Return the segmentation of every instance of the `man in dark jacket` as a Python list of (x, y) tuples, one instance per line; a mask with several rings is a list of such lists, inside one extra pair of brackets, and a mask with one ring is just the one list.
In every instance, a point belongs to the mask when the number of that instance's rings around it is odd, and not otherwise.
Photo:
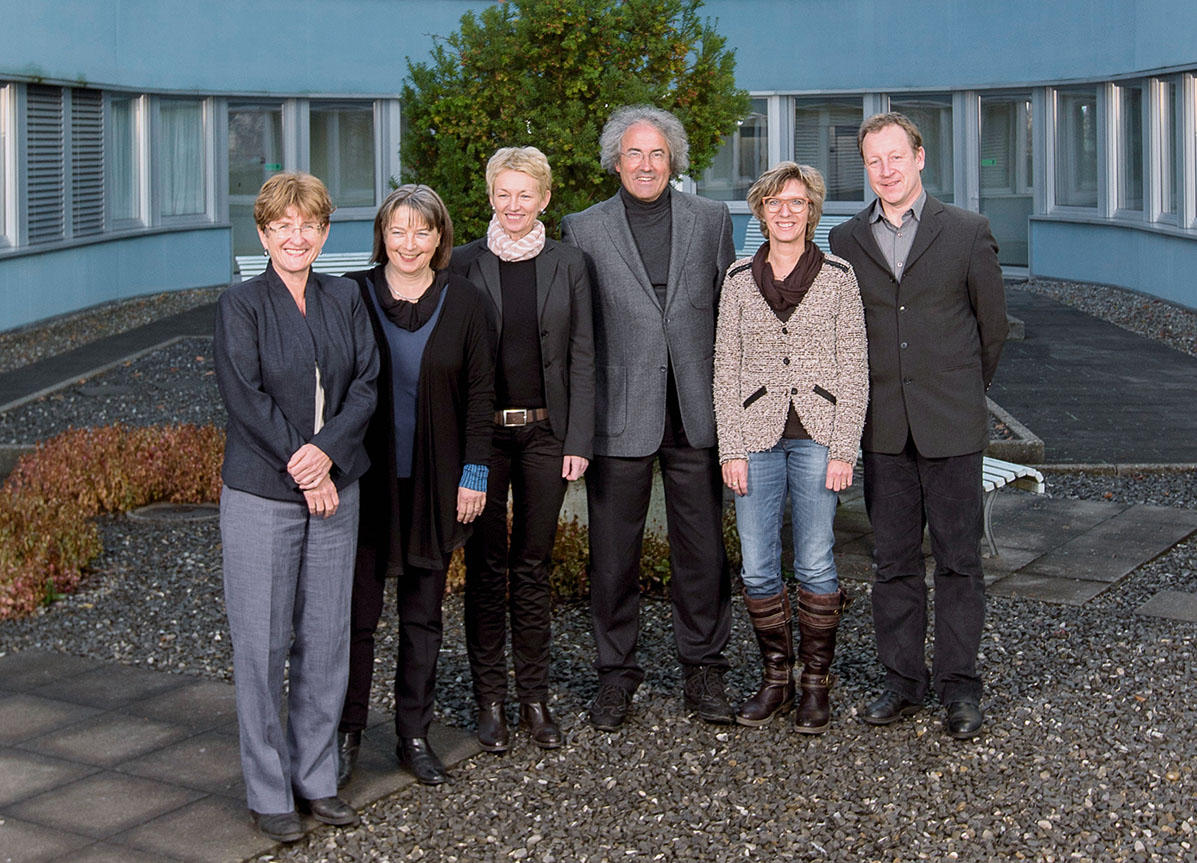
[[(1007, 330), (1003, 281), (994, 240), (985, 217), (941, 203), (925, 193), (920, 179), (925, 156), (917, 126), (900, 113), (870, 116), (859, 129), (858, 145), (877, 200), (830, 233), (830, 249), (853, 264), (865, 307), (870, 373), (870, 398), (863, 435), (865, 502), (874, 531), (876, 572), (872, 600), (879, 657), (886, 670), (885, 690), (861, 715), (866, 724), (887, 725), (920, 710), (930, 678), (946, 711), (945, 732), (959, 739), (977, 736), (984, 720), (979, 704), (983, 686), (975, 665), (986, 608), (979, 545), (982, 528), (982, 456), (988, 441), (988, 416), (985, 393), (993, 378)], [(924, 525), (930, 528), (936, 603), (933, 672), (929, 677), (924, 658), (926, 611), (925, 565), (921, 547)]]

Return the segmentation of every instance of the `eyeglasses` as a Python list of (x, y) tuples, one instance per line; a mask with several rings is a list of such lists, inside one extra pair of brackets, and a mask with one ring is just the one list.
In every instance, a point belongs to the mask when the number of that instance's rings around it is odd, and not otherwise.
[(267, 225), (267, 232), (280, 239), (292, 237), (297, 233), (304, 239), (311, 239), (319, 235), (324, 230), (324, 225), (307, 223), (300, 225), (283, 224)]
[(787, 205), (792, 213), (797, 214), (802, 214), (807, 208), (809, 201), (803, 198), (798, 198), (786, 199), (773, 197), (763, 199), (763, 205), (766, 211), (770, 213), (779, 213), (783, 205)]
[(668, 162), (669, 157), (667, 152), (663, 150), (654, 150), (646, 154), (642, 151), (637, 149), (625, 151), (620, 156), (630, 165), (640, 165), (646, 158), (654, 165), (661, 165)]

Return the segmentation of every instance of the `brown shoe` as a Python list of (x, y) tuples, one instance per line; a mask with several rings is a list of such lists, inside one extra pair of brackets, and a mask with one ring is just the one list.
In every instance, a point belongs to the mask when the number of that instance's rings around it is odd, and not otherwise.
[(791, 611), (788, 595), (784, 590), (774, 596), (756, 599), (745, 595), (745, 605), (754, 629), (763, 664), (763, 679), (759, 691), (740, 706), (735, 718), (738, 724), (754, 727), (764, 725), (776, 715), (783, 714), (792, 708), (795, 696), (795, 685), (792, 671), (794, 652), (791, 625)]
[(478, 706), (477, 735), (479, 743), (483, 749), (489, 752), (500, 753), (509, 750), (510, 743), (508, 726), (504, 702), (494, 702)]
[(547, 704), (543, 702), (537, 703), (520, 703), (520, 728), (529, 732), (532, 742), (542, 749), (554, 749), (560, 747), (563, 741), (563, 736), (560, 728), (552, 717)]
[(830, 726), (829, 690), (832, 682), (831, 667), (834, 655), (837, 629), (843, 612), (854, 600), (841, 589), (833, 594), (814, 594), (800, 589), (798, 618), (800, 635), (798, 654), (804, 666), (800, 678), (801, 696), (795, 716), (795, 727), (798, 732), (808, 734), (822, 734)]

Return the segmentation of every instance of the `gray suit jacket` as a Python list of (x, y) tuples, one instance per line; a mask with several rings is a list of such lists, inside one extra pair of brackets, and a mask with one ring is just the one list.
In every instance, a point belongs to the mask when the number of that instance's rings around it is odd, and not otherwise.
[[(546, 238), (544, 249), (536, 258), (537, 304), (544, 383), (545, 402), (554, 436), (563, 442), (563, 454), (591, 458), (593, 451), (594, 419), (594, 350), (591, 291), (585, 261), (577, 249)], [(453, 250), (451, 270), (470, 279), (491, 301), (491, 316), (496, 335), (502, 332), (503, 307), (499, 260), (489, 249), (485, 236)]]
[(901, 283), (894, 278), (875, 240), (868, 220), (872, 205), (830, 231), (830, 250), (852, 263), (861, 290), (868, 340), (870, 395), (862, 441), (863, 450), (884, 453), (900, 453), (910, 434), (921, 455), (936, 458), (982, 451), (990, 440), (985, 392), (995, 373), (1008, 328), (1002, 274), (997, 258), (997, 247), (986, 217), (948, 205), (928, 196)]
[(724, 275), (735, 257), (728, 208), (722, 203), (673, 190), (670, 266), (664, 310), (659, 303), (630, 230), (623, 203), (618, 195), (562, 220), (563, 240), (580, 248), (587, 256), (591, 276), (596, 354), (595, 454), (638, 458), (658, 451), (664, 432), (668, 367), (672, 363), (684, 430), (693, 447), (713, 447), (716, 442), (712, 392), (715, 319)]

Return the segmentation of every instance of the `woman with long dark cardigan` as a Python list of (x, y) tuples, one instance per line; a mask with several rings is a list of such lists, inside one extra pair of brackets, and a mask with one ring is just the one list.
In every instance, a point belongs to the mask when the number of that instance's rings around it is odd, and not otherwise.
[(392, 191), (380, 208), (374, 223), (374, 269), (346, 274), (359, 284), (380, 352), (379, 403), (364, 440), (372, 465), (361, 481), (362, 510), (353, 589), (349, 685), (338, 731), (339, 785), (349, 782), (366, 724), (374, 660), (374, 634), (380, 617), (387, 576), (395, 577), (400, 622), (395, 692), (398, 761), (424, 784), (439, 784), (449, 777), (427, 738), (432, 719), (437, 656), (442, 640), (441, 606), (450, 554), (466, 542), (470, 527), (485, 505), (493, 406), (493, 358), (486, 311), (479, 291), (466, 279), (448, 273), (454, 232), (443, 201), (429, 186), (411, 184)]

